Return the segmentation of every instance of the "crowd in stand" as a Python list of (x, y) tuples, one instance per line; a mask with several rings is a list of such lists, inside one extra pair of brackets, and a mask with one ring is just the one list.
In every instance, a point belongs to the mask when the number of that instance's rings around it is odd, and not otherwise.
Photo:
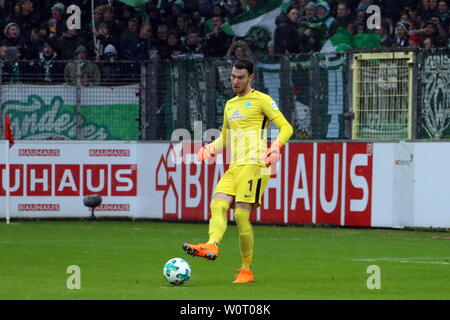
[[(134, 8), (116, 0), (94, 0), (95, 8), (92, 16), (92, 0), (0, 0), (0, 61), (3, 61), (2, 83), (12, 83), (23, 81), (20, 76), (27, 67), (30, 74), (39, 75), (38, 81), (76, 83), (77, 64), (68, 60), (84, 61), (81, 65), (81, 85), (108, 83), (108, 75), (117, 74), (119, 66), (110, 62), (121, 60), (137, 62), (152, 59), (201, 59), (205, 57), (232, 57), (319, 52), (324, 42), (342, 28), (353, 34), (368, 32), (366, 20), (370, 15), (366, 11), (370, 5), (378, 5), (381, 9), (381, 28), (373, 30), (381, 36), (381, 47), (394, 47), (449, 48), (450, 22), (449, 0), (291, 0), (287, 9), (276, 18), (273, 37), (255, 37), (251, 34), (238, 38), (225, 32), (223, 25), (240, 15), (256, 11), (270, 0), (151, 0), (144, 5)], [(81, 9), (81, 29), (67, 28), (66, 20), (70, 15), (65, 11), (73, 3)], [(55, 61), (67, 61), (63, 65)]]

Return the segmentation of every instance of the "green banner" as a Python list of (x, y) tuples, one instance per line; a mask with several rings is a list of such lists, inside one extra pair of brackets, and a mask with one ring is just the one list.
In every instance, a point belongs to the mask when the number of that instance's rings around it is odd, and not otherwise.
[[(13, 134), (16, 140), (139, 140), (139, 101), (136, 95), (136, 86), (127, 86), (110, 88), (104, 87), (98, 87), (82, 88), (78, 93), (75, 87), (68, 86), (6, 85), (2, 87), (1, 102), (0, 106), (2, 113), (10, 115)], [(79, 117), (77, 117), (77, 100), (79, 104)]]
[(130, 6), (135, 7), (145, 4), (150, 1), (148, 0), (118, 0), (121, 2), (125, 4)]
[(420, 113), (418, 129), (418, 138), (433, 139), (450, 139), (450, 52), (432, 52), (424, 54), (421, 73), (420, 71), (420, 97), (419, 101), (420, 107)]

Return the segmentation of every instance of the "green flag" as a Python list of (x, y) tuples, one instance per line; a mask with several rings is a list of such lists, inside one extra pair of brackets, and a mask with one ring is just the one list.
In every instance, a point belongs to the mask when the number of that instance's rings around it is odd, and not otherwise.
[(148, 0), (118, 0), (121, 2), (129, 6), (136, 7), (144, 4), (150, 1)]
[(381, 40), (381, 36), (377, 34), (373, 33), (362, 33), (354, 36), (353, 40), (354, 46), (354, 48), (379, 48), (380, 46)]
[(242, 37), (246, 36), (250, 29), (255, 27), (264, 28), (272, 35), (276, 27), (275, 20), (289, 3), (289, 0), (271, 0), (252, 9), (248, 9), (241, 14), (229, 20), (229, 22), (224, 24), (223, 31), (232, 36)]
[(368, 32), (354, 35), (344, 28), (340, 27), (334, 35), (328, 40), (324, 44), (320, 53), (344, 52), (350, 49), (355, 48), (379, 48), (381, 40), (379, 35), (375, 34), (372, 32)]

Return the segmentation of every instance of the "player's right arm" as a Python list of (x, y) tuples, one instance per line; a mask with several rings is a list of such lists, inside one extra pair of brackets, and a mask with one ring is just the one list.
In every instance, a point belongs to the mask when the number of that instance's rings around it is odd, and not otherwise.
[(229, 128), (228, 118), (226, 115), (226, 106), (224, 109), (224, 117), (223, 124), (220, 136), (215, 140), (209, 144), (203, 147), (201, 147), (198, 153), (198, 160), (201, 161), (205, 160), (211, 157), (215, 156), (216, 152), (220, 152), (226, 148), (227, 140), (227, 132)]

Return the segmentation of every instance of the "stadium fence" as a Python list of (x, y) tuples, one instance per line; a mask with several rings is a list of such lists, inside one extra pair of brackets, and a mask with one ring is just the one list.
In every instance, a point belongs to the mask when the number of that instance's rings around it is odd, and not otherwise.
[[(189, 59), (165, 61), (91, 61), (87, 63), (78, 61), (56, 61), (46, 64), (35, 61), (0, 62), (0, 105), (2, 113), (10, 115), (15, 139), (20, 140), (170, 140), (172, 132), (178, 128), (185, 128), (192, 134), (201, 127), (200, 133), (209, 128), (220, 129), (225, 102), (233, 96), (229, 78), (232, 60), (221, 58), (208, 58), (199, 60)], [(449, 139), (450, 132), (450, 50), (389, 51), (371, 50), (373, 51), (285, 56), (265, 56), (255, 59), (255, 88), (272, 96), (294, 128), (294, 139), (318, 139), (322, 140), (345, 139), (370, 140)]]

